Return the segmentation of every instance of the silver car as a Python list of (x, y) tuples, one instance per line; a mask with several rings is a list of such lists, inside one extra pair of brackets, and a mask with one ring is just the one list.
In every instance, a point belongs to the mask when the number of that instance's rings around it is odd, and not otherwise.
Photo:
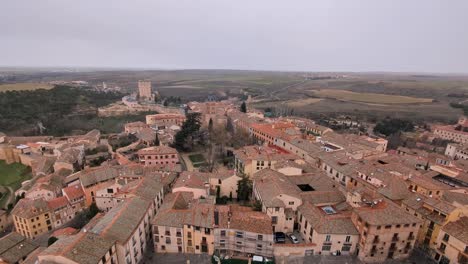
[(298, 244), (299, 242), (298, 238), (294, 235), (292, 234), (288, 234), (289, 239), (290, 239), (293, 244)]

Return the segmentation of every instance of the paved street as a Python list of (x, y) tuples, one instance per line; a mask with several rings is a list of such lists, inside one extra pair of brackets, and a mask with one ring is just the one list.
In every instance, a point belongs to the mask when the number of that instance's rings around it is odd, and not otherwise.
[[(145, 257), (144, 263), (167, 264), (183, 264), (187, 263), (194, 264), (210, 264), (211, 262), (211, 257), (210, 255), (202, 254), (199, 255), (195, 254), (156, 254), (152, 255), (150, 254)], [(187, 262), (188, 259), (191, 262)]]
[[(311, 263), (316, 264), (365, 264), (358, 260), (356, 256), (326, 256), (314, 255), (316, 256), (300, 257), (292, 257), (294, 256), (278, 258), (276, 260), (276, 264), (307, 264)], [(144, 263), (169, 264), (186, 264), (189, 259), (191, 264), (207, 264), (211, 263), (211, 256), (207, 255), (183, 254), (146, 254)], [(431, 264), (435, 262), (428, 258), (419, 251), (415, 250), (408, 260), (403, 261), (391, 260), (385, 262), (382, 264)]]

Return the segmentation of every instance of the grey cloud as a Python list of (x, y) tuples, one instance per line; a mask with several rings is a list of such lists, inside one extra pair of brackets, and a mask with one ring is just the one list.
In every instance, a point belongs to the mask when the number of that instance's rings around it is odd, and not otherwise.
[(403, 71), (468, 73), (468, 17), (465, 13), (468, 8), (468, 1), (408, 0), (293, 0), (289, 1), (269, 0), (135, 0), (131, 1), (115, 0), (82, 0), (78, 1), (62, 0), (14, 0), (0, 3), (0, 66), (66, 66), (188, 68), (214, 68), (237, 69), (325, 71)]

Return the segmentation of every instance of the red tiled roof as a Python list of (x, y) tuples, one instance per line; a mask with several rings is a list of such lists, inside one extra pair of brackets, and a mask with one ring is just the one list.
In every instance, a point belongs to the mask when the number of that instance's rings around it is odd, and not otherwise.
[(68, 202), (68, 200), (65, 196), (61, 196), (48, 201), (48, 207), (53, 210), (63, 207), (67, 206)]
[(81, 186), (77, 185), (73, 185), (75, 186), (70, 186), (62, 189), (62, 192), (71, 200), (79, 198), (84, 196), (85, 195), (83, 190)]

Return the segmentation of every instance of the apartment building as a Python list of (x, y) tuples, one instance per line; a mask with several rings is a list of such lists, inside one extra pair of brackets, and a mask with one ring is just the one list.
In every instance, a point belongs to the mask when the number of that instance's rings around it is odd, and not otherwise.
[(194, 194), (194, 199), (204, 198), (209, 197), (211, 193), (210, 182), (210, 178), (213, 177), (213, 173), (195, 172), (183, 171), (179, 176), (172, 188), (172, 193), (179, 192), (190, 192)]
[(247, 257), (253, 255), (257, 255), (269, 257), (273, 257), (273, 248), (274, 238), (271, 225), (271, 220), (265, 213), (253, 211), (251, 207), (245, 207), (237, 205), (232, 205), (228, 206), (216, 206), (214, 213), (214, 223), (217, 228), (214, 229), (214, 241), (215, 253), (219, 256), (238, 256)]
[(297, 207), (302, 204), (299, 188), (288, 180), (284, 175), (276, 171), (269, 169), (265, 169), (254, 174), (253, 193), (254, 198), (262, 203), (262, 211), (270, 217), (272, 226), (274, 232), (292, 232), (294, 228), (294, 224), (295, 220)]
[(330, 128), (313, 123), (308, 123), (305, 128), (305, 130), (306, 132), (315, 136), (321, 136), (327, 133), (332, 132), (334, 131)]
[(417, 238), (420, 245), (428, 249), (434, 249), (437, 244), (437, 239), (443, 226), (450, 222), (457, 221), (462, 215), (468, 215), (467, 207), (456, 207), (447, 202), (417, 194), (413, 194), (407, 199), (403, 201), (401, 206), (409, 213), (420, 219), (422, 223), (420, 231)]
[(182, 126), (186, 119), (185, 115), (179, 114), (155, 114), (151, 115), (146, 115), (146, 124), (150, 125), (151, 126), (156, 126), (159, 128), (157, 129), (162, 129), (167, 128), (174, 125), (178, 126)]
[(138, 133), (146, 129), (150, 128), (151, 127), (147, 124), (143, 122), (139, 121), (135, 122), (127, 123), (124, 125), (124, 132), (127, 134), (133, 134)]
[(191, 192), (175, 192), (167, 195), (164, 203), (159, 212), (152, 222), (155, 251), (161, 253), (182, 253), (200, 254), (205, 253), (210, 254), (214, 254), (214, 201), (211, 199), (202, 199), (194, 200)]
[(318, 158), (318, 165), (330, 178), (339, 183), (343, 186), (351, 186), (353, 182), (351, 181), (356, 173), (356, 168), (360, 165), (358, 160), (353, 159), (349, 157), (343, 152), (338, 152), (336, 153), (325, 153), (321, 154)]
[(467, 117), (463, 117), (465, 116), (459, 118), (458, 123), (455, 125), (450, 125), (434, 126), (433, 129), (433, 133), (438, 137), (443, 139), (452, 141), (463, 144), (468, 143), (468, 121)]
[(280, 161), (291, 160), (295, 160), (299, 158), (295, 155), (289, 153), (277, 147), (271, 146), (245, 146), (233, 152), (235, 159), (235, 169), (238, 175), (246, 175), (250, 178), (255, 173), (266, 168), (271, 168), (276, 163)]
[(443, 227), (440, 232), (437, 238), (437, 246), (435, 251), (433, 255), (434, 260), (442, 264), (457, 263), (464, 264), (468, 263), (468, 217), (465, 216), (454, 222), (450, 222)]
[(259, 142), (271, 145), (275, 145), (275, 142), (279, 139), (290, 140), (297, 137), (302, 137), (302, 134), (298, 128), (294, 124), (287, 122), (277, 122), (275, 123), (254, 123), (249, 126), (249, 133), (253, 138)]
[(164, 164), (168, 165), (172, 165), (179, 164), (179, 156), (177, 150), (173, 148), (166, 146), (153, 146), (155, 147), (150, 147), (139, 150), (138, 153), (140, 163), (146, 165), (144, 166), (160, 165)]
[(361, 261), (368, 262), (382, 262), (388, 259), (403, 259), (408, 257), (414, 247), (417, 237), (418, 232), (423, 221), (410, 214), (390, 201), (384, 198), (373, 199), (369, 196), (366, 196), (357, 207), (353, 209), (353, 213), (351, 218), (359, 233), (360, 239), (357, 250), (358, 257)]
[(39, 235), (51, 230), (52, 230), (53, 226), (53, 222), (52, 215), (48, 206), (48, 202), (43, 199), (39, 199), (33, 200), (28, 198), (20, 199), (14, 208), (11, 213), (16, 231), (22, 235), (28, 238), (33, 239)]
[(184, 227), (187, 219), (191, 214), (191, 210), (190, 206), (193, 199), (193, 193), (189, 192), (177, 192), (167, 194), (158, 214), (155, 217), (152, 222), (152, 232), (155, 252), (160, 253), (181, 253), (186, 252), (186, 246), (184, 237)]
[(275, 146), (276, 146), (303, 159), (311, 164), (316, 164), (317, 160), (317, 156), (321, 154), (320, 153), (325, 151), (325, 150), (320, 143), (311, 141), (306, 139), (299, 138), (295, 138), (290, 140), (284, 140), (280, 138), (275, 142)]
[(310, 254), (331, 255), (331, 254), (338, 255), (350, 255), (355, 253), (357, 245), (359, 241), (359, 235), (358, 231), (351, 220), (351, 212), (341, 211), (334, 205), (325, 203), (325, 205), (321, 202), (322, 205), (318, 206), (309, 201), (304, 201), (302, 205), (298, 207), (297, 216), (298, 230), (304, 241), (308, 243), (312, 243), (316, 245), (316, 252), (310, 252)]
[(154, 210), (152, 203), (139, 197), (134, 197), (120, 203), (103, 216), (89, 231), (108, 241), (115, 241), (115, 248), (117, 263), (122, 263), (133, 264), (140, 263), (147, 247), (147, 244), (150, 238), (150, 231), (151, 227), (150, 223), (152, 219)]
[(445, 155), (450, 157), (454, 159), (463, 159), (468, 160), (468, 145), (466, 144), (464, 144), (448, 143), (445, 151)]
[(81, 231), (77, 234), (60, 239), (42, 251), (37, 258), (39, 263), (62, 263), (73, 264), (90, 263), (107, 264), (126, 263), (118, 261), (116, 253), (116, 248), (115, 241), (101, 237), (101, 236), (88, 232)]

